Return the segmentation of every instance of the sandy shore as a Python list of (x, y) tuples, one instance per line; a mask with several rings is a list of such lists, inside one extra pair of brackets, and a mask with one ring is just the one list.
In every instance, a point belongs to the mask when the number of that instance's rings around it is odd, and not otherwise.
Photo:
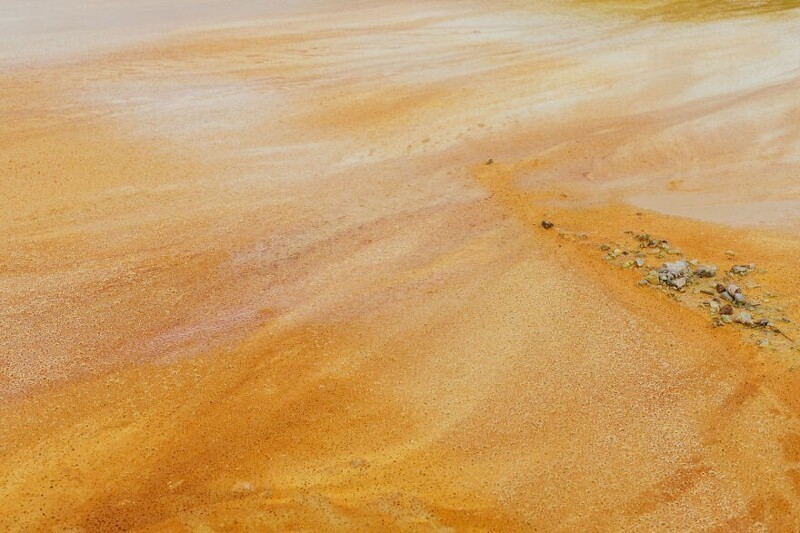
[(0, 41), (0, 170), (0, 523), (0, 529), (172, 530), (309, 529), (652, 529), (794, 530), (800, 526), (800, 348), (768, 330), (714, 325), (700, 292), (678, 294), (638, 285), (643, 273), (608, 260), (600, 245), (624, 248), (641, 231), (667, 239), (686, 258), (727, 268), (741, 262), (758, 266), (741, 284), (790, 338), (799, 340), (800, 174), (800, 12), (706, 11), (694, 19), (681, 10), (632, 12), (626, 3), (349, 2), (343, 3), (207, 2), (198, 11), (185, 2), (120, 2), (65, 11), (65, 23), (55, 27), (44, 6), (0, 8), (6, 37)]

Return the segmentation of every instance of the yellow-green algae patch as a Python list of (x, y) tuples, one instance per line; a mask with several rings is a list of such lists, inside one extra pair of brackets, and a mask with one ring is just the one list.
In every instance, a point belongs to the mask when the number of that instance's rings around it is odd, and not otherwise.
[(612, 12), (645, 18), (678, 21), (684, 21), (718, 19), (774, 13), (800, 8), (800, 0), (773, 0), (769, 1), (761, 0), (574, 0), (580, 5), (600, 8)]

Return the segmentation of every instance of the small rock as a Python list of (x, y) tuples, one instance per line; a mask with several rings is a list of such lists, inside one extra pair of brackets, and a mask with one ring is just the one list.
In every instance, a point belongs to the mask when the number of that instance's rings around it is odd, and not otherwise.
[(730, 302), (734, 302), (735, 301), (734, 297), (730, 295), (727, 291), (723, 291), (720, 295), (721, 297)]
[(682, 252), (676, 249), (668, 249), (667, 252), (668, 254), (673, 255), (681, 255)]
[(740, 292), (738, 292), (733, 295), (735, 302), (743, 305), (746, 301), (746, 297)]
[(621, 266), (626, 269), (630, 268), (633, 266), (633, 262), (631, 261), (625, 261)]
[(725, 286), (719, 283), (718, 282), (715, 286), (715, 290), (720, 294), (724, 292), (725, 292)]
[(753, 326), (754, 324), (752, 317), (747, 311), (742, 311), (734, 318), (735, 322), (748, 326)]
[(757, 345), (762, 348), (765, 348), (769, 346), (769, 340), (766, 338), (759, 340), (757, 344)]
[(645, 262), (644, 263), (644, 259), (640, 258), (636, 258), (634, 261), (635, 265), (640, 268), (644, 266)]
[(708, 304), (711, 311), (714, 312), (719, 312), (720, 310), (720, 303), (714, 300), (710, 300)]
[(731, 257), (735, 255), (735, 252), (731, 250), (727, 250), (723, 253), (726, 255)]
[(741, 275), (746, 275), (752, 272), (755, 268), (755, 264), (748, 264), (744, 265), (735, 265), (731, 268), (730, 272), (734, 274)]
[(729, 294), (733, 295), (739, 292), (740, 292), (740, 288), (736, 285), (731, 283), (727, 285), (725, 289)]
[(761, 327), (765, 327), (770, 326), (770, 323), (768, 319), (763, 318), (759, 320), (758, 319), (757, 325)]
[(369, 463), (363, 458), (353, 458), (355, 459), (351, 460), (350, 465), (354, 468), (365, 468), (369, 466)]
[(732, 320), (730, 316), (726, 315), (721, 315), (720, 318), (721, 321), (726, 324), (731, 324), (732, 322)]
[(609, 245), (605, 244), (603, 244), (600, 246), (600, 250), (604, 251), (608, 251), (611, 249)]
[(685, 287), (686, 283), (686, 279), (684, 278), (676, 278), (678, 279), (672, 280), (671, 285), (677, 289), (681, 289)]
[(554, 224), (551, 222), (546, 220), (542, 220), (541, 225), (543, 228), (548, 230), (553, 228)]
[(719, 314), (724, 315), (732, 315), (733, 313), (733, 308), (730, 304), (726, 304), (719, 309)]
[(237, 494), (244, 494), (252, 492), (255, 489), (252, 483), (244, 481), (237, 481), (233, 486), (231, 490)]
[(494, 163), (493, 159), (490, 159), (484, 164), (488, 165), (492, 165)]
[(641, 286), (645, 286), (649, 285), (649, 281), (646, 279), (641, 279), (638, 284)]
[(716, 276), (717, 272), (717, 267), (714, 265), (699, 265), (695, 270), (696, 275), (702, 278), (710, 278)]

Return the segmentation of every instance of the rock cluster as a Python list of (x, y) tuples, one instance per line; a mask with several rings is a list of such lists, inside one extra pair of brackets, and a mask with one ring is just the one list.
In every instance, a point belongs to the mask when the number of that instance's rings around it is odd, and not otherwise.
[[(785, 310), (767, 304), (775, 296), (762, 290), (764, 301), (751, 300), (734, 281), (755, 271), (755, 264), (738, 264), (720, 269), (715, 264), (702, 264), (696, 259), (688, 260), (680, 250), (672, 247), (667, 240), (654, 238), (650, 234), (625, 231), (635, 242), (634, 246), (620, 242), (599, 243), (599, 249), (605, 253), (605, 260), (624, 269), (642, 269), (644, 275), (638, 283), (643, 287), (652, 287), (668, 294), (677, 302), (695, 303), (708, 308), (711, 313), (713, 322), (717, 326), (738, 324), (752, 330), (766, 330), (781, 336), (793, 344), (796, 342), (767, 318)], [(646, 267), (649, 257), (665, 260), (670, 255), (677, 255), (677, 260), (664, 262), (656, 270)], [(752, 291), (761, 287), (757, 283), (747, 282), (743, 286)], [(757, 343), (760, 347), (773, 346), (770, 342), (762, 338)], [(730, 258), (734, 256), (733, 252), (727, 250), (725, 254)], [(703, 283), (702, 279), (710, 279), (710, 284)], [(761, 315), (758, 319), (754, 318), (755, 313)], [(783, 317), (778, 320), (790, 323)], [(545, 221), (541, 225), (546, 228)]]
[(747, 300), (739, 287), (733, 283), (729, 283), (727, 286), (720, 283), (717, 283), (715, 288), (720, 297), (730, 302), (733, 302), (739, 304), (745, 304)]
[(671, 263), (665, 263), (658, 269), (657, 273), (659, 281), (662, 283), (677, 289), (681, 289), (684, 288), (691, 274), (689, 263), (683, 260), (679, 260)]

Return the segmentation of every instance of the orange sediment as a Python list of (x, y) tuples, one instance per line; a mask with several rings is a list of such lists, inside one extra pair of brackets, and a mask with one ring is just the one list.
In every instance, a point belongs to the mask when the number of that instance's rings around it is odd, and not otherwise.
[[(794, 11), (738, 28), (716, 20), (702, 38), (680, 24), (630, 26), (576, 11), (426, 2), (412, 5), (361, 5), (190, 33), (98, 55), (87, 61), (17, 69), (0, 83), (1, 238), (5, 245), (0, 263), (0, 529), (373, 529), (591, 529), (796, 528), (800, 517), (800, 401), (796, 349), (781, 344), (759, 349), (745, 328), (713, 328), (707, 313), (636, 285), (641, 277), (607, 264), (594, 243), (622, 240), (626, 231), (657, 234), (703, 262), (755, 262), (760, 270), (747, 279), (768, 289), (789, 320), (799, 320), (800, 288), (793, 273), (800, 248), (797, 220), (785, 216), (776, 226), (734, 225), (713, 213), (706, 222), (675, 216), (669, 200), (693, 194), (710, 202), (794, 201), (798, 124), (793, 99), (799, 80), (785, 31), (800, 24)], [(634, 205), (645, 194), (660, 194), (659, 213)], [(758, 33), (773, 57), (764, 66), (761, 47), (739, 44)], [(558, 230), (587, 233), (587, 241), (560, 237)], [(748, 70), (748, 80), (728, 77), (737, 68)], [(554, 220), (556, 230), (541, 229), (542, 218)]]

